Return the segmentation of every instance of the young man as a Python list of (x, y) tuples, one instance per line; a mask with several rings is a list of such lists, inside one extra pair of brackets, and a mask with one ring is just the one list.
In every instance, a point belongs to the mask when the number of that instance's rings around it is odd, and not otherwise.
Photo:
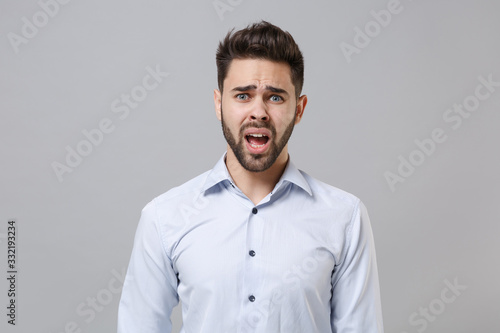
[(243, 333), (248, 332), (319, 333), (336, 332), (379, 333), (383, 331), (378, 277), (373, 237), (366, 209), (355, 196), (321, 182), (296, 168), (289, 157), (287, 143), (295, 124), (300, 123), (308, 98), (300, 95), (303, 83), (303, 56), (290, 34), (264, 21), (236, 32), (230, 32), (219, 45), (216, 56), (219, 90), (214, 91), (215, 110), (228, 144), (227, 150), (213, 169), (154, 199), (143, 209), (120, 302), (118, 326), (119, 333), (171, 333), (170, 315), (173, 307), (182, 300), (183, 333)]

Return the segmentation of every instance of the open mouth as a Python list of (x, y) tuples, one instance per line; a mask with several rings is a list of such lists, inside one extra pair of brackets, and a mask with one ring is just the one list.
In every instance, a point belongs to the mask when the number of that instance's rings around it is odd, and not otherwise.
[(252, 127), (245, 130), (243, 134), (246, 142), (246, 147), (248, 152), (254, 155), (260, 155), (265, 153), (270, 147), (272, 142), (271, 137), (272, 139), (272, 131), (266, 128), (260, 127)]
[(267, 143), (269, 139), (268, 135), (257, 133), (254, 133), (246, 135), (246, 140), (251, 147), (254, 148), (258, 149), (259, 148), (263, 148)]

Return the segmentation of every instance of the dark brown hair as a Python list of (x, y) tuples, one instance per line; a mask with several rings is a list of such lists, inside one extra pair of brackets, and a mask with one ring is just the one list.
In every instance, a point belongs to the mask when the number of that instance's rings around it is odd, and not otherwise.
[(233, 29), (229, 31), (224, 40), (220, 42), (216, 54), (216, 60), (218, 76), (218, 85), (221, 92), (223, 91), (223, 82), (226, 77), (230, 65), (233, 59), (264, 59), (277, 62), (286, 63), (290, 66), (291, 72), (291, 80), (295, 88), (296, 98), (300, 97), (304, 79), (304, 65), (303, 56), (298, 46), (291, 35), (278, 27), (266, 21), (262, 21), (250, 25), (236, 32)]

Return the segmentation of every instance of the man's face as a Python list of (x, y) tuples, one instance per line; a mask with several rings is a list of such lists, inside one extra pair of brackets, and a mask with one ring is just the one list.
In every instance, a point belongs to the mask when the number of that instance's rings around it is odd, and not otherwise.
[(236, 59), (231, 62), (227, 76), (224, 81), (224, 86), (222, 96), (217, 89), (214, 95), (214, 100), (218, 117), (222, 124), (223, 132), (227, 142), (240, 164), (248, 171), (257, 172), (263, 171), (272, 166), (280, 154), (287, 154), (287, 144), (294, 127), (300, 120), (307, 100), (306, 96), (302, 96), (296, 101), (294, 84), (292, 84), (290, 68), (288, 64), (259, 59)]

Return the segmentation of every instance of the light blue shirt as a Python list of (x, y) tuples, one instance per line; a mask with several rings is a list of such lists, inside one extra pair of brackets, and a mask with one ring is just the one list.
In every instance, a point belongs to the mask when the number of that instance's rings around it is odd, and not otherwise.
[(373, 236), (366, 209), (357, 197), (319, 181), (296, 168), (290, 159), (282, 176), (272, 191), (257, 206), (241, 192), (232, 180), (226, 167), (224, 154), (213, 169), (157, 197), (144, 207), (135, 236), (134, 244), (119, 306), (118, 333), (170, 333), (172, 325), (170, 318), (173, 307), (181, 300), (183, 319), (182, 333), (248, 333), (253, 332), (282, 333), (383, 333), (383, 327), (379, 285)]

